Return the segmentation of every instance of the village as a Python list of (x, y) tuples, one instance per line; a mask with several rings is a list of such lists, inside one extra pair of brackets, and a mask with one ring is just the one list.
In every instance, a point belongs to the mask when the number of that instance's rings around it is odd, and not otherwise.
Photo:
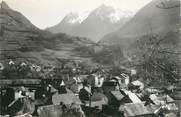
[(180, 25), (181, 21), (180, 10), (180, 0), (85, 0), (52, 0), (29, 0), (25, 2), (22, 0), (0, 0), (0, 117), (181, 117), (181, 56)]
[(10, 59), (6, 64), (0, 64), (1, 73), (0, 86), (0, 112), (2, 117), (9, 117), (13, 116), (20, 117), (180, 117), (180, 111), (181, 107), (180, 103), (181, 99), (181, 89), (175, 85), (166, 86), (157, 88), (157, 87), (147, 85), (136, 77), (137, 75), (136, 69), (123, 69), (118, 70), (114, 73), (110, 68), (106, 68), (103, 66), (96, 66), (93, 68), (85, 68), (79, 63), (71, 61), (72, 62), (67, 62), (59, 66), (48, 65), (44, 66), (39, 65), (28, 62), (20, 61), (19, 63)]

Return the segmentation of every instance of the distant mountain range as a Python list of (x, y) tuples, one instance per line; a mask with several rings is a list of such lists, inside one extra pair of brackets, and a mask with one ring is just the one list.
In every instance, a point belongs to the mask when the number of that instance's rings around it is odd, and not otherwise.
[(53, 34), (47, 31), (44, 31), (39, 29), (35, 26), (25, 17), (20, 13), (11, 9), (5, 2), (1, 2), (3, 3), (0, 3), (0, 52), (0, 61), (9, 59), (24, 60), (28, 59), (26, 60), (34, 61), (38, 63), (54, 63), (59, 59), (87, 59), (84, 55), (80, 55), (75, 52), (74, 50), (78, 47), (85, 46), (94, 45), (94, 43), (86, 38), (82, 38), (70, 36), (63, 33)]
[(135, 16), (129, 21), (122, 26), (121, 28), (114, 32), (106, 35), (99, 41), (99, 43), (108, 45), (113, 44), (118, 44), (122, 46), (126, 46), (145, 35), (153, 34), (157, 34), (162, 36), (163, 37), (169, 32), (178, 32), (178, 31), (180, 27), (180, 0), (168, 0), (164, 1), (160, 0), (154, 0), (152, 1), (137, 12)]
[[(11, 9), (4, 1), (0, 5), (0, 61), (11, 58), (12, 59), (26, 59), (40, 63), (54, 63), (62, 59), (81, 60), (92, 61), (92, 58), (100, 62), (106, 60), (104, 63), (110, 62), (110, 58), (117, 58), (111, 56), (118, 55), (118, 51), (122, 51), (123, 48), (127, 48), (129, 46), (133, 46), (136, 40), (137, 42), (141, 37), (144, 43), (144, 40), (149, 40), (146, 35), (158, 34), (162, 37), (166, 38), (167, 42), (173, 42), (175, 37), (177, 37), (180, 27), (180, 0), (167, 0), (165, 4), (160, 0), (154, 0), (148, 4), (138, 11), (133, 18), (133, 13), (126, 11), (115, 10), (114, 8), (107, 6), (103, 5), (97, 8), (92, 12), (81, 15), (73, 13), (68, 14), (60, 23), (53, 27), (51, 27), (46, 30), (40, 30), (35, 26), (24, 16), (20, 13)], [(121, 48), (116, 48), (117, 46), (108, 47), (104, 45), (117, 45)], [(120, 52), (120, 56), (124, 58), (124, 53)], [(175, 43), (171, 45), (173, 45), (178, 42), (176, 40)], [(98, 41), (100, 43), (94, 43)], [(119, 60), (121, 59), (117, 57)]]
[(60, 23), (52, 27), (46, 29), (49, 31), (54, 33), (58, 33), (61, 32), (76, 36), (85, 37), (90, 39), (95, 42), (99, 41), (105, 34), (115, 31), (118, 29), (128, 21), (133, 15), (133, 13), (129, 11), (123, 11), (119, 9), (115, 9), (110, 6), (107, 6), (103, 4), (89, 13), (80, 14), (80, 15), (76, 13), (71, 13), (66, 16), (63, 19)]

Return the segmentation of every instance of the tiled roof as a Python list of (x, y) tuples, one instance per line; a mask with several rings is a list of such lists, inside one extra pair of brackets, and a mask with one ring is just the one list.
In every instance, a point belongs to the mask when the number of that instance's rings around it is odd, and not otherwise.
[(92, 101), (100, 101), (107, 98), (103, 93), (95, 93), (97, 92), (93, 93), (92, 97), (91, 98)]
[(153, 95), (150, 95), (150, 99), (156, 104), (158, 105), (162, 103), (164, 104), (165, 103), (173, 103), (174, 101), (170, 96), (166, 95), (160, 96), (156, 96), (155, 94), (151, 94)]
[(130, 92), (132, 91), (127, 91), (126, 93), (129, 97), (133, 103), (141, 103), (142, 102), (135, 93)]
[(127, 104), (120, 106), (119, 111), (123, 111), (128, 117), (133, 117), (143, 115), (150, 115), (154, 114), (155, 110), (156, 110), (160, 107), (153, 105), (149, 105), (145, 106), (144, 103), (127, 103)]
[(111, 94), (119, 101), (121, 101), (125, 96), (120, 93), (122, 92), (118, 91), (111, 91)]

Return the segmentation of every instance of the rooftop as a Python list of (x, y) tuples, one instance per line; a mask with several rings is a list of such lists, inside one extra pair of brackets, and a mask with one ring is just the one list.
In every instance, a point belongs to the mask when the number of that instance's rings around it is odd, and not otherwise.
[(133, 117), (143, 115), (153, 115), (156, 110), (160, 108), (159, 107), (154, 105), (150, 105), (146, 106), (144, 104), (146, 103), (141, 102), (143, 103), (128, 103), (123, 106), (124, 105), (120, 106), (119, 111), (123, 111), (128, 117)]

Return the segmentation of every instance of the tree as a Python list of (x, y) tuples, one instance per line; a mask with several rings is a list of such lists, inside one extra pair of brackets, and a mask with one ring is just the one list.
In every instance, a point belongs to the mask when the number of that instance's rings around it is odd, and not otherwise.
[(159, 83), (159, 82), (166, 83), (172, 83), (178, 81), (181, 75), (180, 74), (180, 70), (181, 66), (180, 57), (181, 52), (177, 51), (180, 47), (179, 46), (179, 37), (177, 36), (172, 36), (173, 38), (177, 38), (175, 39), (169, 39), (176, 42), (174, 42), (170, 43), (167, 39), (167, 36), (168, 38), (170, 34), (174, 34), (178, 35), (178, 34), (173, 32), (169, 32), (166, 36), (162, 37), (157, 35), (147, 35), (138, 40), (136, 44), (138, 50), (140, 50), (135, 53), (137, 56), (137, 60), (140, 62), (137, 62), (137, 68), (139, 71), (140, 76), (147, 79), (149, 81), (151, 81)]

